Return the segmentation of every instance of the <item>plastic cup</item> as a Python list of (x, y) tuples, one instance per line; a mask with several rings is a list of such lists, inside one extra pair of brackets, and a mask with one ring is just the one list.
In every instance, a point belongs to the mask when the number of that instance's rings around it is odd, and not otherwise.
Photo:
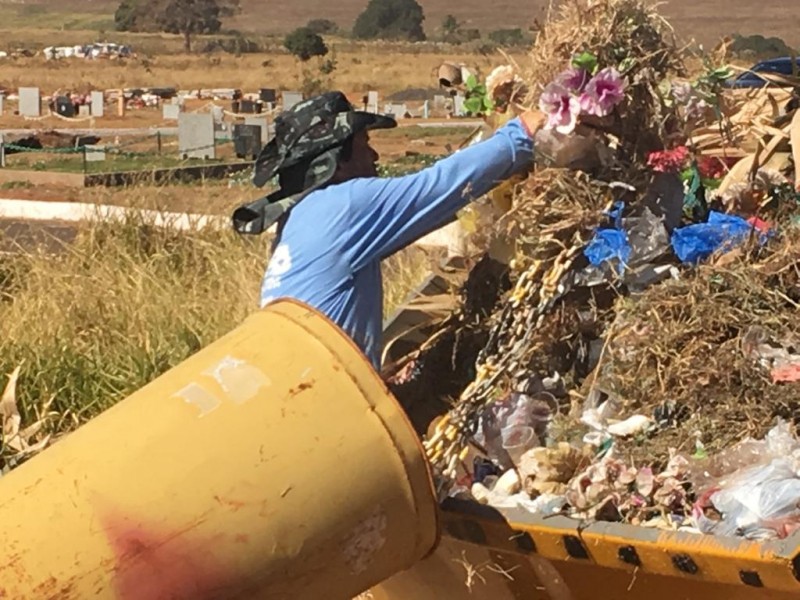
[(513, 464), (518, 467), (522, 455), (528, 450), (536, 445), (538, 441), (537, 437), (533, 428), (528, 426), (512, 426), (504, 428), (501, 433), (503, 448), (508, 454)]

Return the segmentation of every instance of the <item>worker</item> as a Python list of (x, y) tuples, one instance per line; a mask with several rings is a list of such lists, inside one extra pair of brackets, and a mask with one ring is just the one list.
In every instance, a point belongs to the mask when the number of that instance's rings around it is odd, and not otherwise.
[(539, 111), (525, 111), (497, 130), (492, 137), (455, 153), (414, 174), (380, 179), (375, 168), (379, 156), (370, 144), (369, 131), (397, 126), (392, 118), (356, 110), (341, 92), (330, 92), (299, 103), (276, 118), (274, 137), (264, 148), (256, 161), (253, 182), (260, 187), (277, 177), (278, 190), (253, 203), (239, 207), (233, 214), (233, 227), (241, 233), (259, 234), (277, 222), (277, 235), (261, 288), (261, 306), (279, 298), (295, 298), (322, 312), (348, 334), (376, 368), (380, 370), (383, 295), (382, 290), (381, 261), (453, 219), (457, 211), (513, 175), (531, 166), (533, 158), (533, 136), (544, 124), (545, 118)]

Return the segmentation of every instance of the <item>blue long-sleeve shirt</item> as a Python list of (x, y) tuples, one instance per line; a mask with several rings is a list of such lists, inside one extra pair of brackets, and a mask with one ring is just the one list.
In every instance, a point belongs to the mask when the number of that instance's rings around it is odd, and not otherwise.
[(281, 297), (295, 298), (321, 311), (354, 340), (376, 369), (380, 369), (383, 294), (380, 261), (446, 223), (462, 208), (520, 170), (532, 160), (533, 144), (519, 119), (513, 119), (488, 139), (451, 155), (416, 173), (396, 178), (360, 178), (329, 186), (311, 193), (292, 209), (268, 265), (262, 284), (261, 306)]

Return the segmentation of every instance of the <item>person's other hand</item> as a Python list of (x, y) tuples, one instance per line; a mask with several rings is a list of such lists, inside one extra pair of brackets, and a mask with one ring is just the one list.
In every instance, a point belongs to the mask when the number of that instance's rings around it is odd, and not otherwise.
[(541, 111), (534, 109), (529, 109), (521, 113), (519, 117), (528, 134), (532, 139), (545, 125), (547, 118)]

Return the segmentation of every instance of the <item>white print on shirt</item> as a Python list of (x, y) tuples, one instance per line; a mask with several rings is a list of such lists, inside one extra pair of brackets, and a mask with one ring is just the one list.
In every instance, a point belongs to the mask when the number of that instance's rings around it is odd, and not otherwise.
[[(290, 250), (287, 244), (283, 243), (277, 246), (269, 262), (262, 288), (262, 293), (278, 288), (281, 284), (281, 277), (291, 269), (292, 261)], [(271, 296), (263, 299), (262, 304), (271, 300)]]

